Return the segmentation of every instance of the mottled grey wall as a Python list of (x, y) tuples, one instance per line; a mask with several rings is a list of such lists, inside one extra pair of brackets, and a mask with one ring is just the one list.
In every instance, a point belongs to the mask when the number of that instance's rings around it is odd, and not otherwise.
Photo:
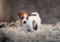
[(40, 15), (40, 16), (42, 19), (42, 23), (55, 23), (59, 21), (60, 19), (60, 0), (15, 0), (13, 3), (13, 9), (12, 7), (13, 11), (12, 14), (13, 14), (12, 18), (13, 16), (13, 20), (17, 20), (18, 17), (17, 14), (19, 11), (26, 11), (30, 12), (37, 11)]
[(10, 21), (14, 21), (18, 20), (18, 15), (17, 15), (19, 11), (26, 11), (30, 12), (37, 11), (42, 19), (42, 23), (55, 23), (59, 21), (60, 21), (60, 0), (0, 0), (0, 22), (1, 20)]

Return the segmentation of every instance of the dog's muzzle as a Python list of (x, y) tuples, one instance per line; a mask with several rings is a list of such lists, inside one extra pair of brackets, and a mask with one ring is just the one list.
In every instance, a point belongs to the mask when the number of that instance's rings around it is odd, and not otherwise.
[(26, 24), (26, 21), (22, 22), (25, 24)]

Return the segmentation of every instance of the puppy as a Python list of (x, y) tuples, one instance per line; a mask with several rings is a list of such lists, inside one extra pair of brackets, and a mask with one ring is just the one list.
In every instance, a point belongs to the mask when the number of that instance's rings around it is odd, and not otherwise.
[(19, 12), (18, 15), (20, 19), (20, 23), (21, 29), (24, 29), (22, 30), (27, 31), (27, 23), (29, 15), (29, 13), (27, 12)]
[[(20, 19), (21, 23), (21, 25), (27, 29), (29, 31), (35, 31), (39, 29), (41, 25), (41, 20), (38, 13), (36, 12), (32, 12), (30, 17), (30, 14), (27, 12), (20, 12), (18, 15)], [(33, 16), (34, 15), (36, 16)]]

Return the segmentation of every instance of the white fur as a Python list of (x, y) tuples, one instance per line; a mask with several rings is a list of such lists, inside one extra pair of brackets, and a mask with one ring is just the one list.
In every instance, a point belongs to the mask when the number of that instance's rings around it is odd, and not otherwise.
[(40, 15), (36, 12), (32, 12), (31, 14), (36, 14), (34, 15), (38, 16)]
[(38, 26), (38, 30), (41, 26), (41, 18), (40, 18), (38, 13), (37, 12), (33, 12), (30, 14), (36, 14), (36, 16), (29, 16), (27, 24), (30, 28), (33, 32), (34, 31), (32, 23), (33, 20), (35, 20), (35, 24), (39, 25)]

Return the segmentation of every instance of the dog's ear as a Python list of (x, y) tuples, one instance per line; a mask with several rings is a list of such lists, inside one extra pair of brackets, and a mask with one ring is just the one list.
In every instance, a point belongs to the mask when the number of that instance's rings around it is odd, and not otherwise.
[(19, 17), (19, 12), (18, 15)]
[(18, 15), (19, 17), (21, 14), (21, 12), (19, 12)]

